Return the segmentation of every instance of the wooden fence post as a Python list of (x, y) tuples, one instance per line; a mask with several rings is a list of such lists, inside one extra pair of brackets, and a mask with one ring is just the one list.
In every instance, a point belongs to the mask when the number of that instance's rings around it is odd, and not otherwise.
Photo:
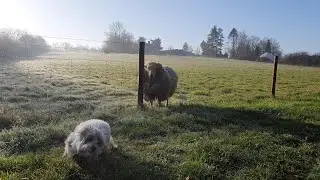
[(144, 85), (143, 79), (144, 71), (145, 49), (145, 42), (140, 42), (139, 45), (139, 75), (138, 92), (138, 108), (142, 109), (143, 107), (143, 86), (144, 88), (143, 83)]
[(272, 96), (275, 97), (275, 92), (276, 84), (277, 72), (278, 60), (278, 56), (275, 56), (274, 63), (273, 77), (272, 86)]

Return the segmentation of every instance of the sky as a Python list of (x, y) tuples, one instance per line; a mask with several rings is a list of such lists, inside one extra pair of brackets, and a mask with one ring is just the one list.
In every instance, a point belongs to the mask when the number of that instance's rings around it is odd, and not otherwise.
[[(135, 38), (142, 36), (152, 39), (159, 37), (162, 39), (162, 46), (165, 48), (171, 47), (176, 48), (182, 48), (183, 43), (186, 42), (195, 48), (200, 45), (201, 41), (206, 39), (207, 35), (212, 27), (216, 25), (224, 30), (224, 35), (226, 38), (233, 27), (240, 31), (244, 30), (247, 34), (262, 37), (271, 37), (277, 39), (280, 43), (282, 49), (286, 53), (297, 51), (306, 51), (312, 53), (320, 52), (320, 36), (316, 34), (320, 31), (320, 12), (318, 9), (320, 5), (320, 1), (314, 0), (271, 0), (267, 1), (247, 0), (126, 0), (16, 0), (2, 0), (0, 10), (0, 28), (18, 28), (34, 34), (50, 37), (58, 37), (80, 39), (97, 40), (101, 41), (105, 39), (104, 33), (112, 22), (119, 21), (123, 23), (128, 31), (134, 34)], [(101, 43), (94, 42), (74, 41), (68, 41), (74, 44), (88, 44), (91, 46), (97, 46)], [(45, 38), (49, 43), (67, 41), (65, 40), (51, 38)]]

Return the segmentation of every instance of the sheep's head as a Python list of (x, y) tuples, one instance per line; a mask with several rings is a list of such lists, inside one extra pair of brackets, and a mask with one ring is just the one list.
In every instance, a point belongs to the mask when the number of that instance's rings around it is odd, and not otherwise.
[[(147, 71), (145, 67), (144, 70), (144, 71), (142, 75), (142, 79), (144, 83), (148, 82), (149, 80), (148, 72)], [(139, 80), (139, 75), (137, 78), (138, 82)]]
[(148, 96), (150, 93), (150, 80), (147, 69), (146, 70), (146, 65), (144, 68), (144, 72), (142, 76), (143, 82), (143, 87), (145, 96)]
[(146, 72), (147, 70), (147, 75), (149, 80), (147, 80), (151, 83), (153, 82), (156, 75), (157, 74), (162, 72), (163, 70), (164, 72), (163, 66), (159, 63), (154, 62), (150, 62), (145, 65)]
[[(148, 72), (146, 68), (146, 66), (145, 66), (142, 76), (143, 86), (146, 86), (144, 85), (149, 84), (149, 79)], [(139, 78), (140, 78), (138, 74), (137, 79), (137, 84), (139, 82)]]

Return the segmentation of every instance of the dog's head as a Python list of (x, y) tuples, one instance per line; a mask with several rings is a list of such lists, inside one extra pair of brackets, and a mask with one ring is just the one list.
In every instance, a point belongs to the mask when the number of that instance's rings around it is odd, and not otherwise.
[(97, 159), (99, 155), (103, 152), (104, 147), (105, 147), (102, 134), (101, 132), (94, 129), (85, 127), (86, 128), (81, 129), (79, 135), (80, 133), (80, 140), (78, 144), (77, 143), (78, 155), (85, 158), (93, 159)]

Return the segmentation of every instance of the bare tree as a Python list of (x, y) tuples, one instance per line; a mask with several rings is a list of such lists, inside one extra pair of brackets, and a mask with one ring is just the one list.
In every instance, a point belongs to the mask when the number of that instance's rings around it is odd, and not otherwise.
[(109, 32), (104, 33), (108, 36), (114, 36), (120, 38), (122, 37), (120, 36), (124, 34), (122, 33), (126, 33), (126, 30), (123, 24), (119, 21), (117, 21), (113, 22), (113, 23), (109, 25)]
[(201, 55), (201, 50), (199, 46), (198, 45), (194, 51), (194, 54), (198, 55), (197, 56)]
[(189, 50), (187, 51), (192, 53), (193, 52), (193, 48), (190, 44), (189, 46), (188, 49)]
[(248, 41), (250, 47), (250, 51), (248, 55), (248, 56), (250, 59), (251, 60), (255, 60), (261, 55), (260, 38), (254, 35), (253, 35), (248, 38), (249, 43)]
[(28, 57), (35, 56), (48, 51), (49, 47), (43, 37), (39, 36), (32, 35), (24, 31), (22, 31), (18, 29), (7, 28), (5, 29), (0, 29), (0, 56), (1, 58), (9, 60), (14, 59), (20, 57)]
[(243, 30), (243, 32), (239, 32), (238, 34), (237, 41), (236, 53), (238, 58), (242, 59), (246, 59), (248, 56), (248, 54), (250, 50), (250, 46), (248, 36)]
[(69, 51), (73, 49), (73, 47), (70, 43), (66, 42), (65, 42), (61, 44), (63, 45), (62, 46), (65, 51)]
[(186, 41), (183, 45), (182, 49), (185, 51), (188, 51), (189, 50), (189, 46)]
[(283, 53), (281, 48), (280, 45), (280, 44), (276, 39), (272, 38), (270, 39), (271, 45), (271, 50), (272, 54), (279, 56), (282, 56), (282, 52)]
[(144, 37), (140, 37), (139, 36), (138, 43), (141, 42), (146, 42), (146, 38)]
[(265, 37), (261, 42), (261, 46), (263, 50), (263, 52), (271, 51), (270, 52), (270, 53), (276, 55), (281, 56), (282, 54), (282, 50), (281, 50), (279, 42), (276, 39), (272, 38), (267, 38)]
[(104, 52), (127, 53), (136, 53), (137, 51), (137, 43), (135, 42), (133, 34), (127, 31), (122, 23), (118, 21), (116, 21), (109, 25), (109, 31), (105, 32), (106, 37), (107, 37), (103, 46), (104, 48)]

